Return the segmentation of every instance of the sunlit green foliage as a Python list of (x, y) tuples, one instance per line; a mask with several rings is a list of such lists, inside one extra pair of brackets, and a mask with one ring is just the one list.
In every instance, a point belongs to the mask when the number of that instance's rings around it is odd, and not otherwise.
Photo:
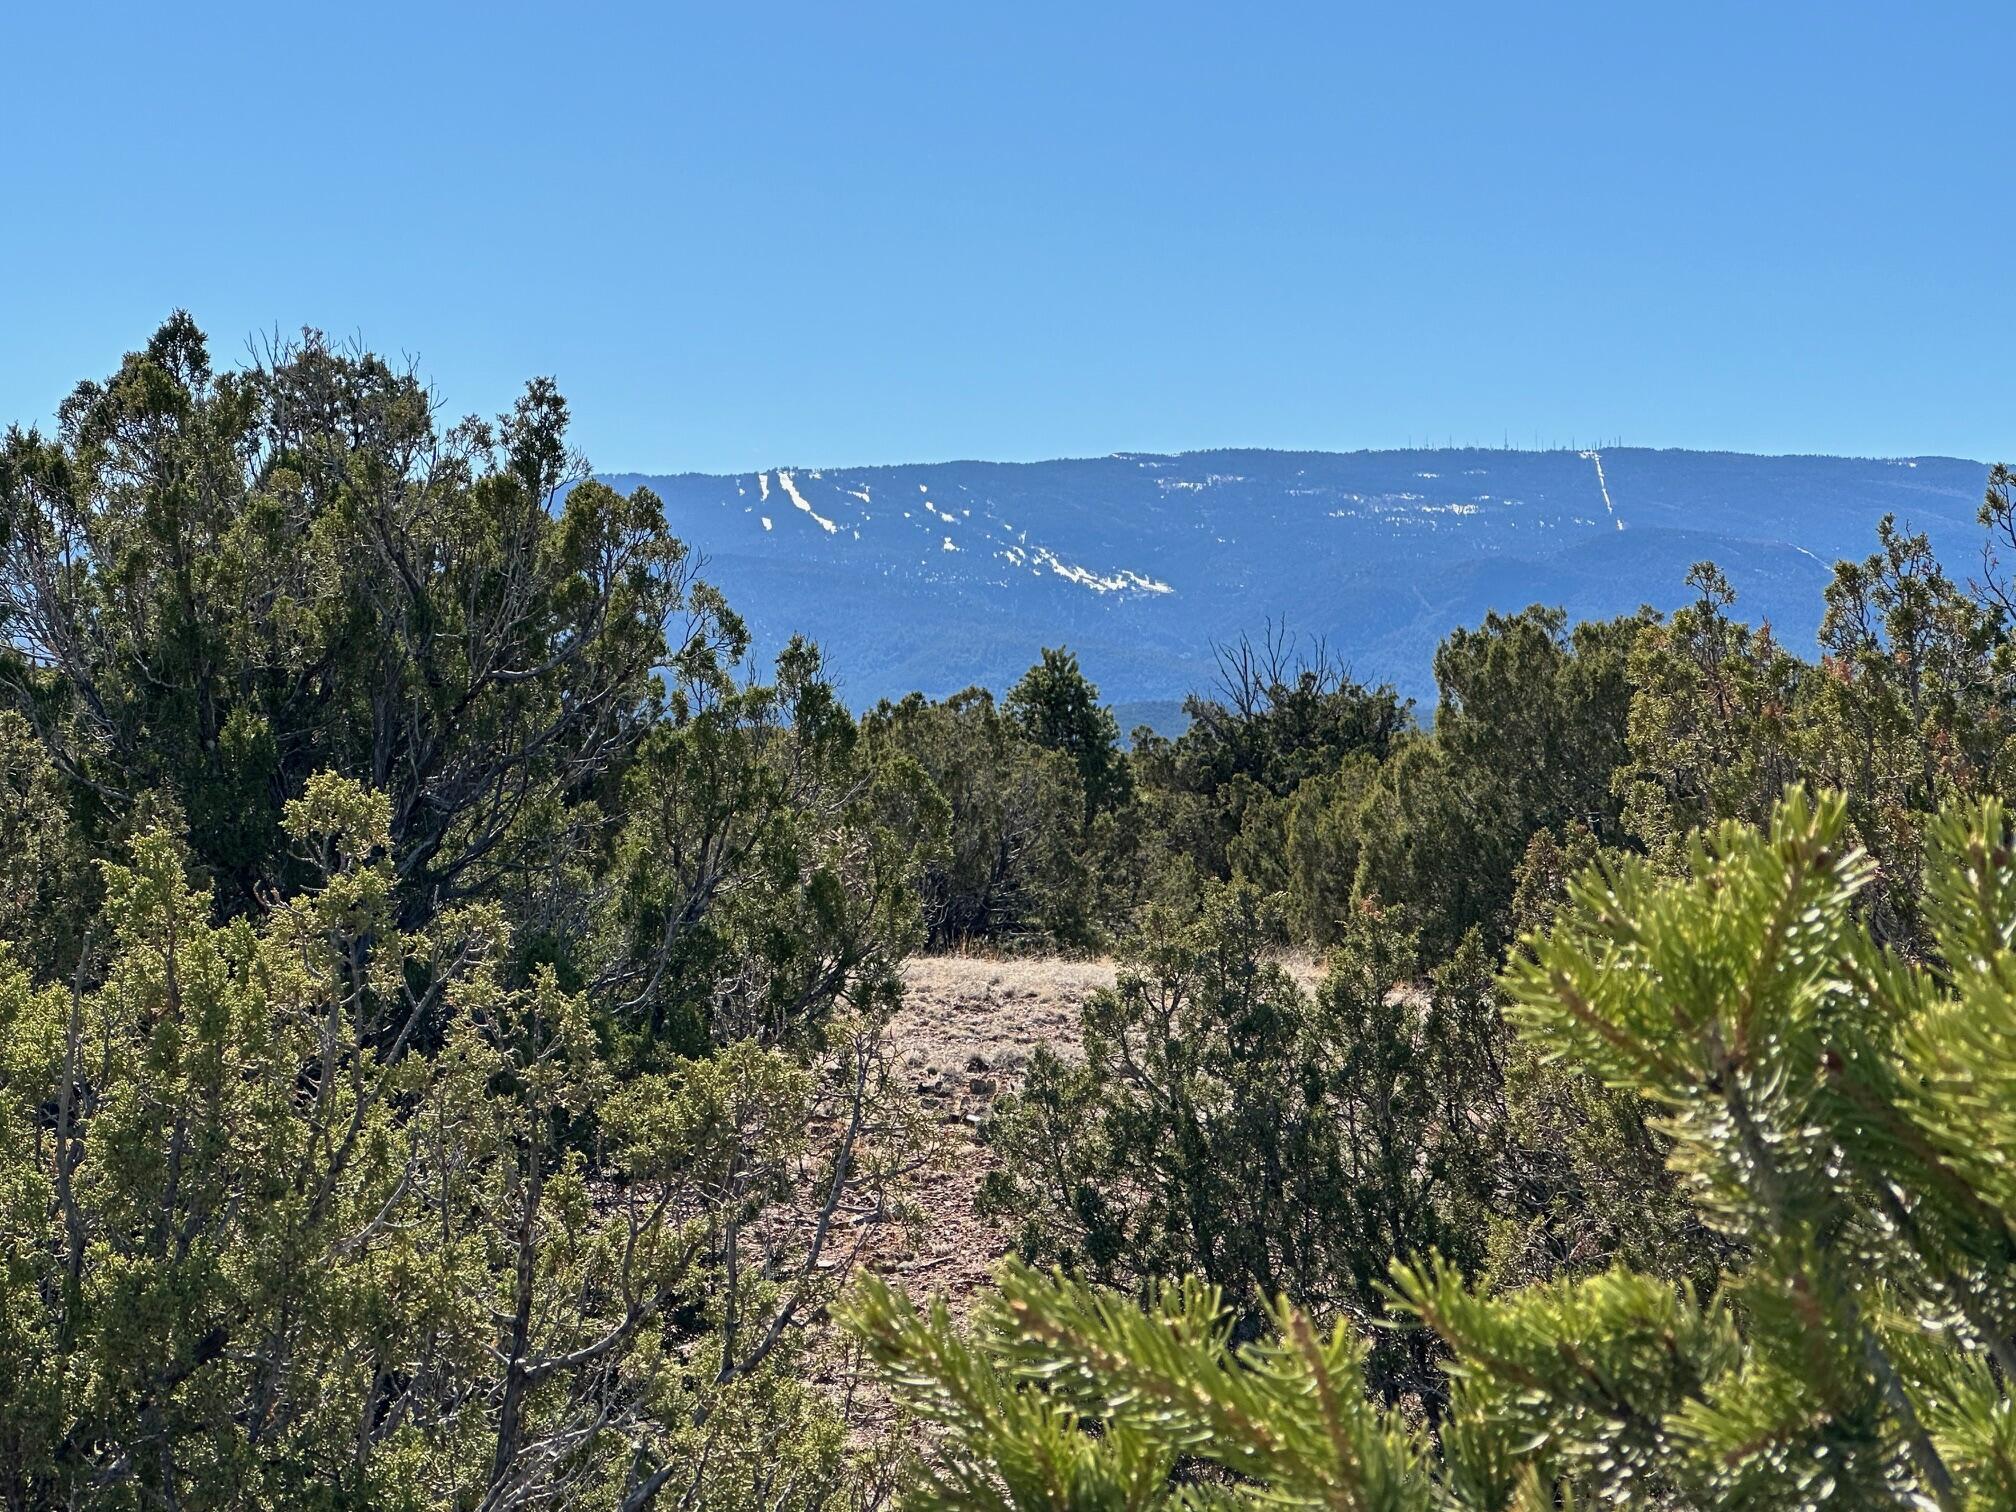
[(1003, 710), (1039, 746), (1065, 754), (1076, 768), (1084, 791), (1086, 825), (1123, 807), (1131, 792), (1130, 776), (1119, 743), (1119, 729), (1112, 713), (1098, 702), (1098, 693), (1080, 669), (1076, 656), (1061, 648), (1045, 648), (1039, 661), (1004, 695)]
[[(739, 1253), (735, 1239), (799, 1196), (808, 1160), (830, 1185), (874, 1179), (845, 1141), (829, 1154), (808, 1142), (808, 1125), (884, 1095), (868, 1040), (806, 1063), (744, 1041), (717, 1056), (618, 1084), (598, 1050), (589, 1004), (542, 968), (522, 987), (507, 984), (508, 927), (488, 904), (447, 909), (422, 931), (399, 931), (386, 799), (340, 779), (314, 778), (282, 820), (311, 885), (262, 916), (212, 924), (212, 899), (186, 884), (184, 848), (157, 830), (105, 874), (106, 971), (95, 989), (41, 986), (0, 956), (0, 1140), (7, 1174), (0, 1222), (7, 1370), (0, 1373), (0, 1469), (16, 1505), (614, 1505), (656, 1475), (679, 1485), (703, 1473), (708, 1422), (718, 1411), (837, 1482), (844, 1467), (830, 1410), (766, 1385), (793, 1349), (792, 1321), (821, 1303), (816, 1248)], [(591, 1116), (600, 1128), (592, 1156), (568, 1136)], [(431, 1021), (441, 1049), (422, 1055), (415, 1040)]]
[(913, 765), (862, 740), (809, 647), (794, 643), (760, 681), (739, 622), (693, 571), (648, 493), (618, 497), (565, 450), (566, 405), (541, 382), (503, 420), (441, 429), (417, 379), (311, 336), (238, 373), (213, 372), (200, 332), (178, 315), (105, 384), (80, 387), (53, 438), (10, 431), (0, 455), (0, 840), (16, 863), (0, 897), (0, 1491), (8, 1506), (834, 1506), (856, 1493), (856, 1449), (837, 1402), (802, 1380), (802, 1342), (836, 1283), (846, 1214), (899, 1212), (888, 1183), (918, 1158), (922, 1132), (890, 1081), (884, 1035), (900, 959), (918, 937), (914, 877), (943, 827), (943, 803)]
[(1152, 736), (1138, 742), (1134, 753), (1135, 783), (1141, 795), (1139, 822), (1151, 832), (1166, 867), (1175, 858), (1196, 878), (1230, 880), (1237, 871), (1268, 891), (1282, 890), (1280, 841), (1287, 804), (1300, 788), (1356, 760), (1383, 761), (1413, 726), (1411, 707), (1388, 688), (1364, 688), (1321, 643), (1305, 647), (1283, 629), (1271, 627), (1259, 642), (1246, 638), (1220, 649), (1216, 687), (1185, 700), (1189, 728), (1174, 741)]
[(2007, 814), (1997, 802), (1950, 807), (1930, 828), (1924, 910), (1943, 965), (1918, 965), (1875, 942), (1857, 910), (1874, 866), (1849, 835), (1846, 798), (1791, 793), (1764, 832), (1729, 823), (1693, 850), (1682, 878), (1628, 858), (1578, 882), (1569, 909), (1506, 973), (1523, 1032), (1656, 1108), (1688, 1197), (1738, 1254), (1714, 1302), (1624, 1269), (1487, 1296), (1444, 1261), (1394, 1265), (1392, 1300), (1448, 1350), (1449, 1412), (1433, 1435), (1363, 1406), (1365, 1352), (1344, 1331), (1327, 1339), (1285, 1302), (1265, 1339), (1234, 1346), (1222, 1297), (1191, 1284), (1161, 1293), (1150, 1309), (1012, 1267), (970, 1341), (876, 1282), (863, 1286), (851, 1320), (904, 1399), (947, 1429), (946, 1469), (923, 1499), (937, 1505), (1050, 1506), (1088, 1486), (1115, 1506), (1231, 1502), (1388, 1508), (1859, 1506), (2007, 1507), (2016, 1497), (2016, 1416), (2006, 1392), (2016, 1353), (2016, 1142), (2016, 880)]
[(316, 771), (336, 771), (387, 794), (403, 924), (470, 897), (541, 886), (538, 874), (580, 842), (610, 773), (649, 725), (661, 669), (704, 676), (743, 633), (693, 571), (648, 491), (625, 498), (583, 476), (565, 444), (567, 406), (548, 382), (534, 382), (507, 416), (440, 429), (425, 385), (369, 353), (343, 351), (313, 335), (240, 372), (214, 371), (203, 334), (179, 314), (103, 383), (85, 383), (64, 403), (56, 436), (10, 430), (0, 450), (0, 685), (76, 792), (93, 835), (114, 835), (149, 793), (170, 795), (185, 817), (192, 849), (230, 912), (252, 908), (258, 887), (287, 873), (279, 806)]

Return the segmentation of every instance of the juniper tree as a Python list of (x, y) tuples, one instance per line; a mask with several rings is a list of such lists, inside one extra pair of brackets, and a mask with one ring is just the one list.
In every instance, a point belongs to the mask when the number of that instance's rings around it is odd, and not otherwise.
[(592, 479), (567, 442), (568, 406), (549, 380), (535, 380), (504, 416), (439, 426), (433, 396), (412, 372), (308, 334), (238, 371), (218, 371), (201, 330), (178, 312), (105, 381), (82, 383), (62, 405), (54, 434), (10, 429), (0, 444), (0, 700), (32, 725), (101, 851), (143, 825), (150, 794), (171, 800), (225, 908), (252, 909), (260, 887), (290, 880), (281, 809), (316, 771), (336, 771), (387, 795), (403, 925), (463, 899), (532, 890), (585, 839), (668, 683), (715, 684), (746, 640), (740, 625), (703, 583), (648, 490), (624, 497)]
[[(1613, 773), (1627, 760), (1628, 655), (1649, 614), (1570, 626), (1564, 612), (1535, 605), (1515, 615), (1490, 614), (1478, 628), (1452, 631), (1435, 652), (1438, 705), (1431, 733), (1395, 728), (1375, 740), (1339, 739), (1352, 725), (1336, 716), (1353, 702), (1346, 687), (1311, 702), (1331, 713), (1321, 721), (1307, 715), (1284, 731), (1294, 755), (1271, 754), (1265, 783), (1240, 768), (1216, 795), (1220, 821), (1237, 825), (1225, 848), (1225, 862), (1240, 878), (1285, 895), (1300, 938), (1328, 946), (1362, 900), (1399, 912), (1422, 938), (1426, 960), (1441, 960), (1474, 927), (1494, 950), (1505, 943), (1515, 872), (1530, 836), (1579, 824), (1619, 839)], [(1143, 763), (1153, 785), (1166, 782), (1167, 761)]]
[[(11, 1506), (279, 1505), (474, 1506), (819, 1505), (842, 1489), (847, 1452), (836, 1410), (793, 1378), (803, 1325), (826, 1304), (848, 1205), (872, 1205), (911, 1137), (894, 1117), (875, 1021), (841, 1013), (815, 1056), (791, 1056), (748, 1040), (621, 1081), (599, 1050), (590, 1004), (543, 967), (521, 988), (507, 978), (508, 925), (494, 904), (462, 905), (415, 932), (398, 929), (388, 800), (326, 776), (286, 809), (286, 833), (312, 886), (261, 915), (214, 922), (212, 900), (186, 882), (187, 850), (167, 831), (149, 832), (106, 875), (104, 984), (35, 983), (0, 945), (0, 1492)], [(439, 1017), (440, 1047), (420, 1053), (418, 1026)]]
[(1065, 754), (1077, 769), (1085, 796), (1085, 826), (1123, 806), (1131, 795), (1131, 778), (1119, 740), (1120, 733), (1112, 712), (1098, 702), (1098, 692), (1081, 671), (1075, 654), (1061, 648), (1044, 648), (1040, 659), (1006, 693), (1001, 707), (1039, 746)]
[(1142, 800), (1140, 821), (1154, 835), (1154, 850), (1182, 860), (1203, 877), (1229, 881), (1235, 872), (1234, 848), (1243, 828), (1275, 826), (1279, 807), (1303, 783), (1329, 772), (1359, 753), (1382, 762), (1415, 727), (1413, 706), (1388, 687), (1362, 686), (1322, 641), (1303, 642), (1279, 625), (1270, 625), (1258, 639), (1247, 635), (1217, 648), (1214, 686), (1185, 700), (1186, 732), (1172, 741), (1152, 734), (1137, 742), (1132, 767)]
[(973, 940), (1082, 946), (1093, 938), (1093, 878), (1082, 838), (1087, 799), (1077, 766), (1067, 754), (1032, 740), (1018, 721), (1006, 716), (986, 690), (973, 688), (936, 702), (913, 693), (899, 702), (884, 701), (862, 718), (864, 742), (877, 760), (901, 761), (924, 777), (942, 802), (944, 814), (915, 835), (920, 865), (918, 890), (929, 943), (938, 948)]

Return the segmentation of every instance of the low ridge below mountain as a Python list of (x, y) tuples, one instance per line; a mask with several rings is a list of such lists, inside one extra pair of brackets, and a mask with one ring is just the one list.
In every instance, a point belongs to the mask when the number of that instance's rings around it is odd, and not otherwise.
[(739, 476), (604, 474), (619, 489), (648, 485), (767, 654), (798, 632), (820, 641), (843, 693), (858, 707), (917, 688), (936, 697), (976, 683), (1002, 691), (1049, 645), (1069, 645), (1109, 701), (1168, 701), (1212, 681), (1215, 645), (1273, 622), (1324, 641), (1361, 682), (1389, 682), (1426, 705), (1433, 703), (1432, 651), (1451, 629), (1535, 603), (1564, 607), (1572, 620), (1682, 604), (1690, 564), (1712, 558), (1739, 592), (1737, 612), (1803, 653), (1812, 647), (1834, 561), (1868, 554), (1884, 514), (1928, 534), (1953, 575), (1964, 578), (1976, 560), (1984, 463), (1943, 457), (1864, 459), (1619, 448), (1586, 451), (1404, 450), (1340, 453), (1227, 450), (1006, 464), (973, 461), (844, 468), (783, 467)]

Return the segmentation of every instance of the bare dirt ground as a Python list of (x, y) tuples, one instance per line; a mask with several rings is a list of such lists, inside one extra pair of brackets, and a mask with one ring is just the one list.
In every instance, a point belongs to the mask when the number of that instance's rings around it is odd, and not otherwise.
[[(993, 1159), (982, 1133), (995, 1099), (1019, 1088), (1030, 1057), (1040, 1045), (1068, 1058), (1078, 1051), (1080, 1009), (1086, 998), (1116, 981), (1113, 961), (935, 956), (916, 958), (908, 964), (906, 1003), (889, 1028), (903, 1073), (946, 1136), (945, 1159), (916, 1194), (924, 1219), (905, 1240), (879, 1251), (869, 1262), (919, 1295), (942, 1294), (957, 1313), (985, 1286), (1006, 1248), (1007, 1234), (998, 1224), (975, 1213), (975, 1198)], [(1314, 986), (1320, 968), (1311, 960), (1293, 959), (1285, 963), (1306, 989)]]
[[(975, 1212), (976, 1197), (993, 1159), (983, 1133), (996, 1098), (1019, 1088), (1031, 1056), (1040, 1045), (1067, 1056), (1078, 1051), (1079, 1011), (1086, 997), (1116, 980), (1113, 962), (939, 956), (913, 959), (906, 967), (906, 1001), (889, 1026), (889, 1040), (902, 1081), (937, 1125), (938, 1147), (927, 1169), (905, 1179), (902, 1198), (919, 1212), (915, 1221), (872, 1223), (853, 1248), (827, 1262), (839, 1270), (863, 1266), (902, 1284), (920, 1303), (941, 1296), (960, 1318), (968, 1316), (1007, 1247), (1003, 1226)], [(895, 1421), (892, 1403), (878, 1384), (861, 1376), (858, 1357), (839, 1340), (829, 1337), (816, 1346), (809, 1367), (814, 1382), (842, 1397), (852, 1429), (865, 1445)]]
[(961, 1313), (988, 1280), (1007, 1243), (998, 1225), (974, 1212), (975, 1198), (991, 1162), (981, 1131), (996, 1098), (1019, 1087), (1031, 1056), (1040, 1045), (1067, 1056), (1077, 1052), (1080, 1007), (1090, 994), (1115, 982), (1113, 962), (937, 956), (909, 962), (905, 1005), (889, 1028), (903, 1073), (924, 1106), (940, 1123), (946, 1144), (942, 1165), (925, 1180), (918, 1194), (924, 1220), (899, 1248), (876, 1256), (875, 1267), (905, 1283), (916, 1294), (942, 1294)]

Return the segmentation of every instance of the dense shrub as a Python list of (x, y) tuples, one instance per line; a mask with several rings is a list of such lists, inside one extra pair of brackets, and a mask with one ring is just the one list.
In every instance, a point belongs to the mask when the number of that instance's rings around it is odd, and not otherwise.
[(1085, 838), (1087, 799), (1077, 764), (1066, 752), (1037, 743), (982, 690), (974, 688), (937, 703), (914, 694), (899, 703), (884, 703), (863, 718), (864, 734), (873, 747), (901, 756), (924, 774), (947, 806), (943, 840), (924, 855), (919, 887), (928, 941), (935, 949), (978, 942), (1073, 947), (1090, 943), (1096, 932), (1092, 909), (1095, 884)]
[[(598, 1050), (589, 1003), (544, 969), (511, 986), (508, 925), (492, 904), (458, 905), (416, 932), (398, 929), (389, 800), (341, 779), (315, 778), (282, 818), (311, 882), (261, 915), (212, 924), (213, 899), (186, 884), (187, 853), (170, 833), (150, 832), (105, 873), (107, 950), (101, 986), (40, 986), (0, 948), (0, 1482), (11, 1505), (641, 1505), (657, 1487), (710, 1499), (713, 1476), (752, 1473), (770, 1456), (834, 1495), (846, 1477), (843, 1431), (832, 1408), (791, 1383), (792, 1323), (823, 1302), (822, 1244), (757, 1243), (771, 1212), (874, 1187), (882, 1165), (850, 1135), (821, 1144), (807, 1137), (816, 1122), (858, 1128), (889, 1095), (872, 1036), (857, 1023), (805, 1060), (743, 1040), (715, 1056), (620, 1080)], [(588, 1118), (598, 1130), (590, 1156), (570, 1136)], [(422, 1052), (419, 1028), (436, 1022), (440, 1048)]]

